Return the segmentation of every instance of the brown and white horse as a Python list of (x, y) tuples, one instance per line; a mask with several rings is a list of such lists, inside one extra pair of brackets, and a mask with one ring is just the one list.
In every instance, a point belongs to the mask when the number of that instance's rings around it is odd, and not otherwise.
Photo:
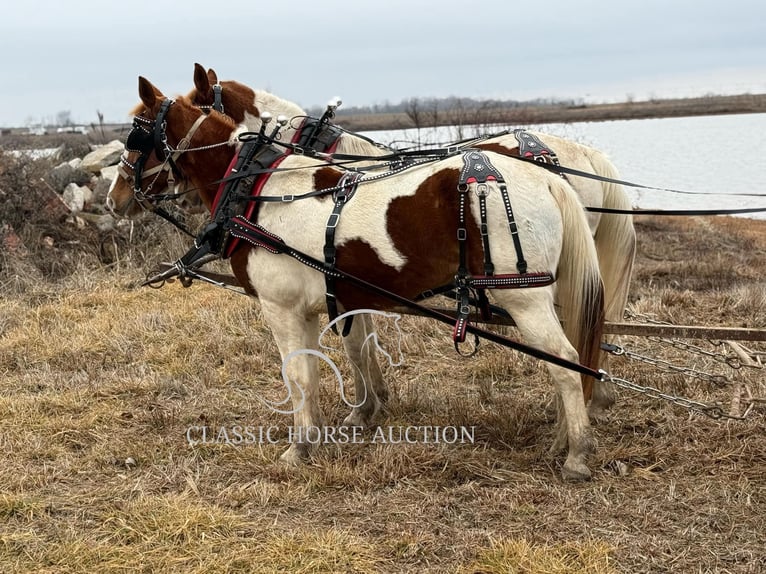
[[(590, 213), (586, 215), (594, 239), (605, 290), (605, 320), (622, 322), (628, 298), (636, 245), (636, 238), (631, 215)], [(211, 108), (217, 103), (225, 114), (254, 131), (261, 128), (260, 112), (299, 118), (306, 115), (299, 106), (266, 91), (253, 89), (236, 81), (219, 81), (214, 70), (195, 64), (194, 75), (195, 87), (188, 95), (192, 102), (204, 108)], [(553, 150), (562, 166), (612, 179), (620, 179), (617, 170), (604, 154), (590, 147), (548, 134), (527, 131)], [(625, 210), (631, 210), (631, 202), (621, 186), (614, 183), (570, 175), (568, 179), (584, 206)], [(352, 133), (344, 132), (338, 137), (336, 153), (375, 156), (389, 154), (392, 150)], [(519, 141), (513, 134), (508, 133), (469, 144), (473, 147), (513, 156), (519, 156)], [(614, 403), (613, 388), (610, 384), (595, 384), (591, 406), (592, 414), (597, 415)], [(296, 125), (291, 122), (282, 133), (285, 140), (290, 142), (294, 135)], [(608, 358), (605, 354), (601, 360), (605, 364)]]
[[(570, 302), (564, 311), (565, 334), (554, 306), (553, 285), (522, 289), (491, 289), (492, 300), (511, 314), (528, 345), (571, 361), (597, 366), (603, 316), (603, 290), (596, 253), (583, 209), (570, 185), (561, 178), (535, 166), (487, 151), (485, 156), (505, 183), (529, 270), (555, 275), (559, 297)], [(463, 153), (437, 161), (419, 163), (391, 177), (363, 177), (355, 194), (348, 200), (336, 228), (337, 268), (408, 299), (454, 279), (459, 257), (457, 237), (459, 225), (458, 183), (467, 164)], [(111, 211), (131, 217), (149, 204), (160, 185), (148, 190), (145, 179), (135, 180), (134, 165), (161, 164), (154, 144), (160, 141), (166, 155), (175, 151), (175, 168), (196, 187), (209, 210), (214, 204), (217, 185), (236, 151), (222, 142), (233, 142), (237, 126), (229, 117), (215, 112), (206, 114), (186, 97), (169, 100), (145, 78), (139, 78), (140, 105), (136, 110), (136, 141), (160, 135), (138, 151), (128, 137), (121, 175), (114, 182), (106, 200)], [(324, 424), (318, 401), (319, 369), (316, 355), (295, 352), (318, 347), (319, 317), (326, 309), (324, 274), (292, 258), (243, 242), (230, 258), (232, 269), (242, 285), (257, 296), (283, 359), (289, 359), (287, 384), (294, 403), (294, 427), (301, 437)], [(502, 185), (490, 178), (482, 191), (470, 179), (463, 188), (467, 231), (467, 265), (471, 274), (482, 274), (483, 256), (479, 195), (485, 197), (487, 233), (497, 274), (516, 274), (517, 254), (506, 216)], [(595, 449), (579, 374), (547, 362), (561, 408), (558, 431), (552, 450), (569, 447), (561, 474), (568, 480), (588, 479), (587, 456)], [(256, 223), (294, 248), (321, 261), (327, 225), (335, 202), (324, 193), (300, 201), (263, 203), (259, 208)], [(338, 186), (344, 170), (312, 158), (293, 154), (286, 157), (261, 189), (262, 197), (304, 193)], [(341, 311), (390, 308), (391, 303), (339, 278), (336, 292)], [(384, 389), (376, 386), (383, 380), (377, 372), (369, 395), (363, 382), (356, 380), (356, 396), (366, 398), (345, 424), (365, 422), (378, 410)], [(365, 324), (354, 320), (347, 347), (351, 361), (361, 364)], [(308, 455), (310, 442), (295, 441), (281, 457), (294, 463)]]

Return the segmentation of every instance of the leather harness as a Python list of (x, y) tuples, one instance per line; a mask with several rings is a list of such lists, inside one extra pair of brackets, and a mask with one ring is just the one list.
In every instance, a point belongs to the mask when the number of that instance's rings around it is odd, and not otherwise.
[[(452, 284), (435, 288), (419, 295), (416, 300), (453, 290), (457, 303), (457, 319), (453, 329), (453, 338), (456, 350), (460, 353), (459, 344), (464, 342), (473, 304), (479, 309), (484, 320), (491, 318), (491, 309), (485, 291), (489, 289), (503, 289), (537, 287), (552, 284), (556, 279), (548, 272), (528, 272), (505, 180), (482, 150), (462, 149), (463, 165), (457, 185), (459, 207), (457, 235), (459, 250), (458, 266)], [(257, 208), (261, 191), (279, 164), (295, 150), (301, 149), (332, 153), (342, 132), (324, 117), (319, 119), (305, 118), (289, 146), (274, 144), (278, 128), (267, 138), (262, 125), (260, 133), (241, 138), (243, 143), (221, 182), (211, 209), (211, 220), (196, 237), (194, 247), (175, 264), (180, 268), (187, 268), (214, 254), (224, 259), (231, 257), (241, 240), (274, 253), (284, 252), (274, 245), (285, 244), (280, 238), (257, 224)], [(335, 293), (336, 280), (345, 275), (335, 268), (336, 254), (335, 235), (343, 209), (353, 197), (365, 173), (347, 170), (333, 189), (314, 191), (304, 196), (315, 196), (332, 192), (334, 205), (325, 227), (324, 260), (322, 267), (305, 257), (298, 260), (323, 273), (325, 278), (327, 311), (331, 322), (338, 316), (338, 305)], [(495, 275), (491, 255), (487, 218), (487, 197), (495, 186), (500, 192), (516, 255), (518, 273)], [(468, 233), (466, 223), (466, 206), (471, 188), (476, 192), (479, 202), (480, 233), (483, 251), (483, 275), (470, 275), (467, 262)], [(515, 130), (521, 157), (558, 165), (556, 155), (533, 136), (521, 130)], [(134, 137), (149, 139), (150, 133), (136, 124)], [(293, 201), (301, 196), (265, 197), (259, 200)], [(351, 317), (344, 322), (343, 335), (347, 335), (351, 327)], [(390, 171), (391, 175), (408, 168), (403, 166)], [(476, 338), (472, 355), (478, 348), (478, 337), (474, 331)], [(159, 148), (160, 142), (155, 140), (155, 147)]]

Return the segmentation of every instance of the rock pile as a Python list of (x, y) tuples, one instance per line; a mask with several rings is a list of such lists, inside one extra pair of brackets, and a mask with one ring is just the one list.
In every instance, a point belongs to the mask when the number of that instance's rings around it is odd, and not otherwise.
[(96, 147), (83, 158), (76, 158), (61, 164), (52, 169), (47, 178), (50, 191), (50, 201), (46, 203), (47, 218), (54, 221), (70, 218), (78, 225), (95, 224), (102, 230), (115, 226), (115, 220), (105, 209), (106, 196), (113, 180), (117, 175), (117, 164), (125, 146), (118, 140), (114, 140), (109, 143)]

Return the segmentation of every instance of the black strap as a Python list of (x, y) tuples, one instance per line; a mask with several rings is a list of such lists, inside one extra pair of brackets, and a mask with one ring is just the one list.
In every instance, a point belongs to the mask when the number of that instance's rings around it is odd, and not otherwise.
[(225, 113), (223, 104), (222, 99), (222, 85), (215, 83), (212, 88), (214, 95), (214, 102), (212, 108), (216, 111), (222, 114)]
[(650, 215), (685, 216), (683, 215), (698, 216), (721, 215), (740, 214), (766, 212), (766, 207), (756, 208), (723, 209), (707, 210), (659, 210), (645, 209), (627, 210), (608, 208), (586, 207), (585, 210), (590, 212), (612, 214)]
[(517, 269), (521, 275), (527, 273), (527, 264), (524, 258), (518, 233), (518, 228), (516, 224), (509, 196), (505, 184), (500, 185), (500, 190), (503, 202), (505, 208), (508, 225), (517, 255)]
[[(324, 252), (324, 267), (329, 271), (335, 270), (336, 258), (335, 235), (342, 209), (354, 194), (362, 174), (357, 172), (346, 172), (341, 178), (338, 185), (339, 190), (334, 193), (335, 204), (326, 224)], [(337, 298), (335, 292), (335, 277), (330, 273), (325, 273), (326, 299), (329, 321), (333, 322), (338, 316)], [(348, 336), (352, 325), (353, 315), (344, 320), (342, 336)], [(331, 326), (334, 332), (338, 334), (335, 324)]]

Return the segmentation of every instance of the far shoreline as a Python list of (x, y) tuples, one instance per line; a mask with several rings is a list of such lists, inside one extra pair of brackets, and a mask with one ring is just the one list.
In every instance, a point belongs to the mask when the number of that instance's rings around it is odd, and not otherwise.
[(344, 114), (340, 109), (335, 120), (337, 124), (350, 131), (371, 131), (435, 127), (455, 125), (502, 124), (522, 126), (531, 124), (593, 122), (621, 120), (754, 113), (766, 113), (766, 94), (744, 94), (732, 96), (709, 96), (693, 98), (661, 99), (615, 103), (571, 105), (559, 104), (492, 108), (459, 113), (454, 110), (439, 111), (435, 118), (429, 113), (423, 113), (418, 126), (407, 113)]

